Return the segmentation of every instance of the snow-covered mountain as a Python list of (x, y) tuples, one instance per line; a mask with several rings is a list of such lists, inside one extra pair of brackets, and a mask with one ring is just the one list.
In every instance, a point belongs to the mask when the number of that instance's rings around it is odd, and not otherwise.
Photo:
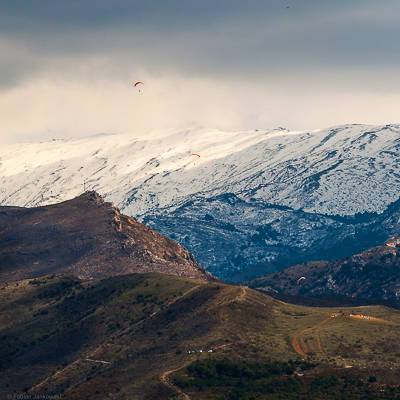
[(85, 190), (95, 190), (120, 207), (123, 212), (137, 217), (166, 234), (183, 242), (208, 269), (220, 277), (238, 280), (309, 259), (343, 256), (378, 243), (398, 230), (397, 210), (400, 188), (400, 125), (373, 126), (361, 125), (346, 125), (312, 132), (295, 132), (282, 129), (233, 132), (197, 129), (175, 131), (151, 132), (144, 138), (132, 134), (100, 135), (85, 138), (3, 146), (0, 150), (0, 205), (36, 206), (73, 198)]

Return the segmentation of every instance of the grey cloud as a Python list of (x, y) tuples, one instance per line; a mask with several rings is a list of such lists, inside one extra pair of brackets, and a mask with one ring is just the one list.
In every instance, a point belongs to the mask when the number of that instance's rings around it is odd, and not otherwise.
[[(89, 106), (103, 98), (90, 88), (123, 87), (134, 76), (152, 76), (161, 92), (168, 86), (168, 96), (153, 97), (145, 107), (145, 114), (161, 124), (171, 121), (170, 114), (176, 113), (175, 121), (193, 121), (214, 126), (220, 122), (225, 126), (249, 126), (258, 121), (264, 124), (291, 124), (293, 128), (359, 121), (385, 123), (398, 115), (393, 104), (400, 95), (400, 49), (399, 0), (112, 0), (0, 0), (0, 104), (10, 109), (2, 115), (3, 127), (0, 136), (42, 137), (47, 130), (69, 133), (100, 129), (123, 129), (131, 123), (129, 110), (120, 114), (120, 108), (131, 98), (121, 89), (119, 97), (103, 104), (101, 116)], [(189, 89), (174, 94), (169, 90), (171, 81), (188, 83)], [(41, 106), (37, 111), (26, 99), (28, 95)], [(76, 115), (76, 127), (66, 116), (70, 113)], [(203, 116), (202, 101), (210, 103)], [(202, 85), (208, 89), (201, 94), (196, 91)], [(54, 105), (54, 99), (63, 101), (60, 107)]]
[(3, 54), (0, 68), (4, 73), (0, 79), (4, 83), (10, 84), (37, 72), (33, 65), (46, 69), (53, 59), (66, 57), (84, 60), (91, 57), (104, 57), (118, 65), (121, 70), (140, 67), (159, 72), (174, 71), (184, 74), (227, 76), (248, 78), (248, 74), (260, 75), (282, 71), (289, 73), (307, 69), (312, 70), (330, 69), (334, 67), (349, 68), (359, 66), (367, 68), (392, 65), (400, 61), (400, 47), (396, 37), (400, 36), (400, 26), (390, 18), (400, 12), (400, 5), (397, 1), (389, 0), (383, 5), (371, 0), (336, 1), (318, 0), (206, 0), (114, 1), (102, 0), (90, 1), (14, 0), (0, 6), (0, 35), (16, 46), (26, 46), (26, 64), (23, 59), (18, 62), (19, 68), (10, 68), (14, 63), (12, 57)]

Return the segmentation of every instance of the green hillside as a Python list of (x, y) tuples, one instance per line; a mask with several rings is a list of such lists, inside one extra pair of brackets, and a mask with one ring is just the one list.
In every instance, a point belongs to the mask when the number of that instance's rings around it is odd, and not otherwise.
[(340, 398), (396, 398), (400, 360), (400, 312), (385, 307), (331, 308), (315, 308), (289, 305), (246, 287), (232, 286), (214, 282), (197, 281), (153, 273), (119, 276), (99, 281), (82, 282), (78, 278), (50, 276), (8, 284), (0, 289), (0, 398), (13, 394), (60, 395), (69, 399), (243, 399), (338, 398), (317, 396), (336, 396), (339, 390), (351, 397)]

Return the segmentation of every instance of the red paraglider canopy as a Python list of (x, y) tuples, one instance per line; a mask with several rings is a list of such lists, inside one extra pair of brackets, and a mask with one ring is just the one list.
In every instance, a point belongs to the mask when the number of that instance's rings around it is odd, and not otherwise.
[(192, 153), (193, 156), (202, 157), (200, 155), (196, 153)]

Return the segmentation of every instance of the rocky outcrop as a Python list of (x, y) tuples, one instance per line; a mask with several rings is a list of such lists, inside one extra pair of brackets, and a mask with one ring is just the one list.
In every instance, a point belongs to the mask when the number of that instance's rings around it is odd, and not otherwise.
[(87, 192), (77, 198), (54, 205), (34, 208), (0, 207), (0, 282), (16, 280), (54, 273), (69, 273), (84, 279), (90, 279), (139, 272), (157, 272), (204, 280), (212, 279), (196, 262), (190, 253), (179, 244), (161, 235), (130, 217), (121, 214), (119, 209), (104, 201), (102, 197), (95, 192)]

